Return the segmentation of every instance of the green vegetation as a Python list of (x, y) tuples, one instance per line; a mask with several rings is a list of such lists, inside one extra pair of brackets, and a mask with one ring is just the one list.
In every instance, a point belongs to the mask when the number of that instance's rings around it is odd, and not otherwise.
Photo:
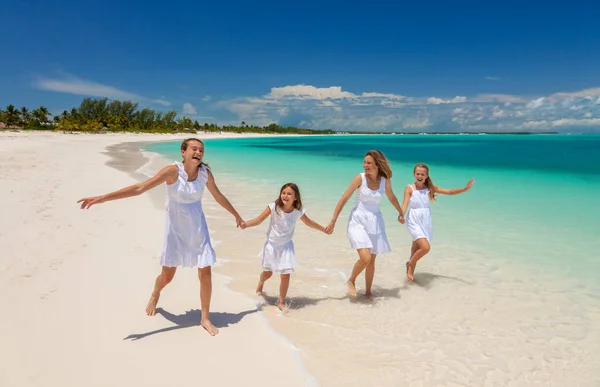
[(320, 130), (281, 126), (275, 123), (262, 127), (251, 125), (242, 122), (240, 126), (222, 126), (206, 123), (201, 124), (187, 117), (177, 118), (177, 111), (159, 112), (146, 108), (138, 110), (138, 104), (130, 101), (122, 101), (114, 100), (109, 102), (107, 98), (99, 99), (85, 98), (78, 107), (67, 110), (58, 115), (52, 116), (46, 108), (42, 106), (30, 112), (27, 107), (23, 107), (19, 110), (12, 105), (8, 105), (5, 110), (0, 109), (0, 123), (4, 123), (7, 128), (15, 128), (41, 130), (100, 132), (141, 132), (158, 133), (191, 132), (201, 131), (210, 132), (262, 133), (301, 134), (335, 134), (334, 130)]

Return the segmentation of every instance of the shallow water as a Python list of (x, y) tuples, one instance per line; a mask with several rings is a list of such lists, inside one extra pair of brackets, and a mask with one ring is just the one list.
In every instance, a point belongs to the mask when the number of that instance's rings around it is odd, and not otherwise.
[[(430, 165), (432, 177), (437, 185), (447, 188), (461, 187), (473, 176), (477, 182), (467, 194), (440, 198), (433, 208), (434, 239), (431, 252), (418, 265), (415, 283), (406, 283), (404, 273), (411, 240), (388, 202), (382, 207), (393, 252), (378, 257), (374, 289), (375, 301), (348, 298), (344, 283), (357, 257), (350, 248), (345, 233), (347, 215), (353, 204), (352, 198), (339, 218), (334, 235), (328, 236), (298, 223), (295, 240), (299, 266), (292, 278), (289, 294), (289, 311), (284, 317), (274, 306), (263, 309), (273, 327), (288, 337), (303, 353), (306, 365), (323, 386), (375, 385), (380, 386), (536, 386), (563, 385), (594, 386), (599, 384), (600, 338), (596, 326), (600, 326), (599, 243), (596, 234), (600, 227), (600, 206), (594, 204), (600, 190), (600, 136), (331, 136), (206, 141), (206, 155), (219, 185), (246, 220), (258, 215), (277, 195), (282, 184), (292, 180), (300, 185), (308, 216), (325, 225), (342, 193), (354, 175), (361, 171), (363, 154), (370, 148), (382, 149), (392, 162), (394, 191), (401, 197), (404, 186), (412, 181), (412, 165), (423, 160)], [(235, 228), (234, 220), (207, 194), (205, 204), (213, 239), (218, 240), (217, 254), (228, 261), (216, 269), (234, 279), (230, 286), (262, 303), (273, 304), (278, 292), (278, 278), (268, 281), (265, 296), (253, 295), (260, 270), (259, 253), (268, 223), (243, 231)], [(178, 144), (166, 143), (146, 147), (177, 161)], [(358, 292), (365, 288), (362, 274), (357, 281)]]

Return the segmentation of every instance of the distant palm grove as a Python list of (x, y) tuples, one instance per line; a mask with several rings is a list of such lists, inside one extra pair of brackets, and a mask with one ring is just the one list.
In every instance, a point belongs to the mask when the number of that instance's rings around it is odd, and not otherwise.
[(321, 130), (286, 127), (273, 123), (263, 127), (248, 125), (242, 121), (240, 126), (221, 126), (211, 123), (200, 123), (187, 117), (177, 118), (177, 111), (158, 112), (148, 108), (138, 110), (138, 103), (114, 100), (109, 102), (107, 98), (99, 99), (84, 98), (79, 107), (73, 108), (69, 111), (65, 110), (61, 114), (52, 116), (46, 107), (42, 106), (34, 110), (24, 107), (18, 109), (13, 105), (9, 105), (4, 109), (0, 109), (0, 127), (39, 130), (102, 132), (145, 132), (162, 133), (203, 131), (210, 132), (235, 132), (307, 134), (334, 134), (333, 130)]

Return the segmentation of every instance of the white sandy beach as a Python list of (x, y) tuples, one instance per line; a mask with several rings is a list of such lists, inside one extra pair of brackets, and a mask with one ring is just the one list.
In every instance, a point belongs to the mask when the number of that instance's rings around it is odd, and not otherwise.
[[(600, 330), (600, 303), (567, 280), (537, 272), (535, 277), (509, 261), (499, 266), (489, 262), (484, 247), (459, 240), (437, 246), (419, 268), (419, 281), (407, 285), (403, 273), (409, 239), (401, 225), (387, 222), (395, 251), (378, 259), (374, 302), (347, 299), (345, 281), (356, 255), (348, 246), (342, 214), (335, 234), (328, 236), (301, 225), (295, 234), (296, 252), (301, 261), (290, 286), (291, 313), (284, 318), (272, 304), (278, 288), (277, 278), (267, 283), (265, 297), (253, 295), (260, 268), (257, 255), (264, 240), (265, 225), (242, 231), (207, 192), (204, 206), (219, 262), (214, 272), (211, 318), (220, 329), (218, 337), (210, 337), (199, 325), (199, 288), (195, 269), (182, 269), (162, 294), (157, 317), (147, 317), (144, 310), (159, 268), (156, 256), (162, 243), (164, 186), (139, 197), (106, 203), (81, 211), (76, 200), (112, 191), (143, 179), (141, 172), (152, 173), (169, 161), (159, 157), (148, 160), (138, 150), (140, 142), (179, 140), (189, 135), (69, 134), (34, 132), (0, 132), (0, 302), (3, 307), (0, 322), (0, 387), (55, 386), (283, 386), (503, 386), (563, 386), (594, 387), (600, 385)], [(259, 214), (281, 184), (268, 186), (233, 180), (217, 175), (217, 184), (246, 220)], [(311, 219), (321, 222), (328, 220), (332, 209), (307, 199)], [(465, 225), (465, 233), (475, 234), (484, 223)], [(239, 135), (197, 135), (201, 139)], [(212, 153), (207, 145), (207, 162)], [(363, 288), (362, 276), (356, 284)]]
[(162, 242), (163, 212), (157, 209), (148, 195), (100, 205), (86, 211), (80, 210), (76, 202), (81, 197), (96, 195), (134, 183), (132, 176), (105, 165), (111, 159), (105, 153), (105, 147), (124, 142), (181, 139), (186, 135), (103, 135), (0, 132), (0, 303), (2, 307), (0, 322), (0, 387), (52, 386), (234, 386), (241, 385), (280, 386), (284, 377), (288, 386), (310, 385), (296, 351), (280, 336), (271, 331), (254, 303), (249, 299), (226, 289), (227, 277), (215, 275), (213, 281), (212, 320), (222, 331), (217, 337), (211, 337), (197, 324), (200, 318), (197, 274), (194, 269), (180, 270), (171, 284), (164, 291), (159, 306), (163, 307), (155, 317), (145, 316), (144, 308), (159, 268), (155, 256)]

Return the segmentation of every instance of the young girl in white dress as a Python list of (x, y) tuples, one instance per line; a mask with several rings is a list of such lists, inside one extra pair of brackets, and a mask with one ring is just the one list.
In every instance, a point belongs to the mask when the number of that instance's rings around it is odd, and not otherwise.
[(355, 206), (350, 213), (347, 230), (348, 237), (351, 247), (357, 250), (359, 258), (354, 266), (350, 277), (347, 282), (349, 295), (357, 296), (355, 284), (357, 276), (365, 269), (365, 280), (366, 286), (365, 295), (370, 298), (375, 269), (375, 260), (377, 255), (390, 252), (391, 250), (386, 234), (384, 221), (380, 209), (380, 203), (385, 195), (399, 213), (398, 220), (403, 221), (403, 212), (397, 198), (393, 192), (391, 183), (392, 171), (388, 161), (381, 151), (371, 150), (365, 154), (363, 162), (364, 172), (355, 176), (336, 206), (332, 218), (325, 231), (333, 232), (338, 216), (353, 193), (357, 191)]
[(202, 313), (201, 324), (213, 337), (219, 331), (210, 321), (209, 317), (212, 288), (211, 267), (216, 262), (216, 255), (210, 241), (210, 237), (201, 202), (205, 187), (209, 190), (217, 202), (235, 217), (238, 228), (243, 224), (243, 220), (228, 200), (220, 191), (216, 184), (212, 172), (203, 161), (204, 145), (200, 139), (190, 138), (184, 140), (181, 145), (182, 162), (177, 162), (165, 167), (154, 176), (146, 181), (101, 196), (84, 198), (78, 201), (83, 209), (88, 209), (93, 205), (139, 195), (165, 182), (167, 187), (165, 236), (163, 246), (159, 256), (159, 261), (162, 268), (161, 274), (156, 278), (154, 289), (146, 308), (147, 315), (155, 315), (157, 305), (162, 289), (173, 279), (177, 267), (198, 267), (198, 275), (201, 286), (201, 303)]
[(263, 269), (255, 292), (262, 293), (264, 284), (275, 272), (280, 274), (280, 283), (278, 307), (283, 312), (285, 308), (285, 299), (289, 287), (290, 277), (297, 264), (294, 248), (293, 238), (296, 222), (300, 219), (309, 227), (325, 232), (325, 228), (311, 219), (305, 214), (298, 186), (293, 183), (287, 183), (281, 187), (279, 196), (275, 201), (270, 203), (259, 216), (242, 224), (242, 228), (257, 226), (270, 216), (270, 222), (267, 232), (267, 239), (260, 254)]
[(474, 182), (472, 178), (464, 188), (456, 189), (444, 189), (434, 185), (429, 175), (429, 167), (425, 164), (419, 163), (414, 168), (415, 183), (407, 186), (404, 191), (404, 198), (401, 211), (405, 212), (410, 204), (410, 209), (406, 216), (406, 225), (413, 242), (412, 242), (410, 259), (406, 264), (407, 276), (409, 280), (414, 281), (414, 273), (417, 262), (427, 254), (430, 250), (430, 244), (432, 240), (432, 225), (430, 207), (430, 202), (435, 201), (437, 194), (454, 195), (468, 191)]

